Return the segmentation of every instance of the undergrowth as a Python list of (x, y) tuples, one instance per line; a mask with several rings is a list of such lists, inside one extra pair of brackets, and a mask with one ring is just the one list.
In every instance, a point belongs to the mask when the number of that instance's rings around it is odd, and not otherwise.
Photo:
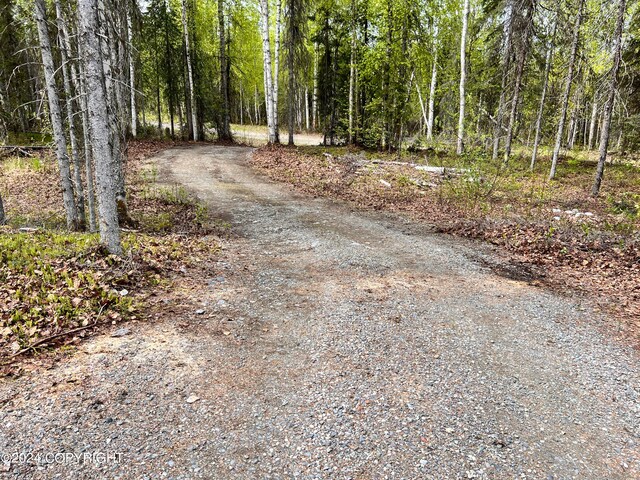
[(224, 234), (226, 226), (212, 218), (205, 206), (180, 186), (161, 184), (155, 167), (144, 165), (144, 158), (171, 144), (156, 142), (132, 142), (126, 167), (130, 213), (139, 224), (135, 230), (123, 232), (122, 241), (125, 254), (121, 257), (108, 255), (100, 245), (98, 233), (71, 233), (64, 230), (64, 217), (57, 188), (57, 168), (51, 156), (7, 159), (0, 163), (0, 185), (7, 209), (8, 225), (0, 228), (0, 357), (5, 365), (25, 354), (32, 354), (56, 346), (73, 344), (95, 329), (133, 319), (144, 319), (147, 313), (146, 300), (151, 292), (170, 287), (175, 276), (183, 274), (189, 268), (199, 268), (220, 249), (217, 237)]

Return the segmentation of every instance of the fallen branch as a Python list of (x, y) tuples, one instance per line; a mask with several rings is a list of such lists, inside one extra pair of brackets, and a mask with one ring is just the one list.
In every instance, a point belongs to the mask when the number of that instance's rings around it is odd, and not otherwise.
[(68, 335), (82, 331), (93, 327), (97, 325), (100, 318), (105, 307), (104, 304), (100, 309), (97, 316), (95, 321), (91, 324), (85, 326), (79, 327), (52, 335), (39, 340), (17, 352), (9, 356), (9, 358), (14, 358), (31, 350), (38, 346), (43, 344), (51, 340)]
[(94, 323), (84, 326), (73, 329), (49, 336), (42, 339), (9, 356), (9, 358), (13, 358), (18, 356), (31, 350), (38, 346), (43, 344), (51, 340), (74, 333), (88, 329), (97, 325), (97, 319)]

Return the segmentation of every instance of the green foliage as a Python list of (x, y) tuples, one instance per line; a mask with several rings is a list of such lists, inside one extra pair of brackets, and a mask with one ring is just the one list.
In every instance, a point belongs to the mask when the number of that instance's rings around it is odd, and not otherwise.
[(49, 232), (39, 232), (32, 234), (7, 232), (0, 234), (0, 281), (3, 285), (2, 295), (8, 295), (0, 304), (0, 347), (8, 346), (14, 351), (29, 346), (40, 338), (68, 329), (86, 326), (99, 320), (101, 316), (113, 320), (124, 318), (130, 315), (135, 309), (132, 299), (126, 295), (124, 287), (129, 286), (134, 279), (124, 266), (123, 260), (113, 257), (105, 257), (98, 246), (100, 241), (96, 235)]

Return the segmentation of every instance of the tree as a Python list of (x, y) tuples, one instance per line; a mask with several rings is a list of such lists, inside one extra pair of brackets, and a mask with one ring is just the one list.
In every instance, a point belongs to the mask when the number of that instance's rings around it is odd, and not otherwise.
[(219, 43), (220, 61), (220, 93), (222, 100), (222, 119), (218, 136), (222, 140), (231, 140), (229, 96), (229, 79), (228, 58), (226, 48), (225, 26), (224, 7), (223, 0), (218, 0)]
[(573, 81), (574, 71), (580, 35), (580, 30), (582, 23), (583, 16), (584, 0), (579, 0), (578, 11), (575, 24), (568, 69), (564, 91), (561, 103), (561, 110), (553, 153), (552, 162), (549, 179), (554, 179), (556, 172), (558, 159), (561, 147), (562, 137), (564, 131), (570, 94)]
[(132, 27), (133, 18), (132, 11), (135, 5), (135, 0), (131, 0), (129, 7), (127, 18), (127, 32), (128, 46), (129, 74), (130, 102), (131, 114), (130, 129), (132, 137), (137, 137), (137, 109), (136, 100), (135, 67), (135, 60), (133, 42), (133, 25)]
[(288, 145), (294, 145), (294, 132), (295, 92), (297, 88), (296, 73), (296, 64), (302, 64), (304, 52), (304, 42), (306, 35), (306, 11), (307, 9), (306, 0), (287, 0), (287, 8), (285, 37), (287, 52), (288, 88)]
[(78, 0), (79, 33), (81, 49), (80, 56), (86, 78), (87, 91), (92, 93), (87, 96), (87, 106), (90, 123), (89, 127), (92, 155), (95, 160), (100, 234), (101, 240), (110, 253), (118, 255), (122, 253), (120, 238), (117, 198), (118, 192), (118, 160), (114, 155), (110, 143), (112, 123), (110, 121), (107, 103), (108, 99), (104, 67), (102, 63), (103, 55), (101, 45), (101, 31), (98, 18), (99, 14), (98, 0)]
[(542, 122), (547, 91), (549, 76), (551, 68), (551, 63), (553, 52), (554, 42), (557, 24), (557, 20), (554, 20), (553, 28), (546, 52), (543, 83), (535, 129), (535, 136), (530, 167), (530, 170), (533, 171), (537, 157), (537, 153), (540, 141)]
[(268, 0), (260, 0), (261, 28), (263, 45), (264, 79), (265, 98), (267, 114), (268, 136), (269, 144), (277, 143), (277, 127), (275, 122), (274, 101), (274, 92), (271, 65), (271, 52), (269, 28), (269, 19)]
[(458, 155), (462, 155), (464, 148), (464, 126), (465, 106), (466, 68), (466, 41), (468, 25), (469, 7), (469, 0), (464, 0), (464, 4), (462, 16), (462, 27), (460, 53), (460, 73), (459, 96), (459, 113), (457, 137), (457, 145), (456, 152)]
[(55, 67), (50, 43), (45, 0), (34, 0), (34, 6), (35, 18), (38, 31), (42, 61), (44, 67), (46, 88), (49, 105), (49, 110), (60, 174), (60, 178), (67, 223), (67, 227), (72, 230), (79, 230), (80, 226), (78, 222), (77, 207), (71, 177), (71, 172), (59, 100), (55, 77)]
[(2, 197), (1, 193), (0, 195), (0, 225), (4, 225), (6, 222), (6, 218), (3, 200)]
[(518, 17), (518, 24), (517, 28), (520, 34), (520, 41), (518, 47), (518, 60), (516, 68), (516, 74), (511, 102), (511, 106), (505, 141), (504, 163), (508, 162), (511, 151), (511, 147), (517, 112), (519, 104), (521, 87), (524, 70), (529, 50), (530, 37), (533, 29), (533, 16), (537, 0), (521, 0), (518, 6), (517, 19)]
[(84, 204), (84, 191), (82, 179), (82, 171), (76, 134), (75, 121), (75, 113), (76, 111), (74, 97), (72, 92), (70, 74), (70, 54), (67, 28), (63, 16), (60, 0), (55, 0), (55, 6), (58, 29), (58, 36), (60, 49), (67, 116), (67, 124), (73, 162), (74, 188), (76, 195), (76, 209), (77, 215), (76, 222), (78, 230), (84, 230), (86, 225), (86, 218)]
[(598, 195), (601, 187), (607, 155), (610, 136), (611, 119), (618, 81), (618, 73), (621, 61), (622, 41), (622, 36), (625, 18), (626, 0), (619, 0), (619, 4), (616, 25), (616, 30), (614, 36), (614, 43), (612, 55), (613, 59), (613, 65), (609, 75), (610, 76), (609, 85), (608, 97), (604, 107), (604, 115), (600, 141), (599, 154), (599, 159), (595, 178), (592, 190), (592, 194), (594, 197)]
[(282, 0), (277, 0), (276, 5), (275, 39), (274, 63), (273, 92), (272, 96), (273, 100), (273, 115), (275, 135), (275, 143), (280, 143), (279, 130), (279, 89), (280, 67), (280, 54), (281, 36)]
[(428, 104), (428, 115), (426, 120), (427, 132), (427, 140), (431, 141), (433, 138), (434, 116), (435, 99), (437, 78), (438, 48), (438, 28), (436, 23), (433, 27), (434, 32), (433, 36), (434, 40), (432, 68)]

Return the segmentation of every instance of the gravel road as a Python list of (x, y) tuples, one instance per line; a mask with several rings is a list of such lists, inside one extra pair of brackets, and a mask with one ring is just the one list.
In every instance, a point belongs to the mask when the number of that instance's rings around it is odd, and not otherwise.
[(302, 196), (253, 173), (248, 164), (250, 148), (200, 146), (171, 149), (155, 157), (161, 173), (199, 195), (218, 215), (230, 221), (237, 233), (216, 264), (210, 265), (211, 277), (190, 287), (194, 313), (131, 326), (131, 334), (116, 338), (107, 335), (85, 342), (78, 353), (52, 369), (0, 382), (0, 452), (7, 458), (23, 451), (38, 461), (0, 464), (7, 478), (340, 479), (640, 479), (640, 418), (638, 352), (609, 340), (598, 326), (598, 316), (585, 305), (522, 282), (498, 276), (484, 265), (494, 257), (485, 247), (432, 233), (418, 224), (384, 215), (354, 212), (345, 204)]

